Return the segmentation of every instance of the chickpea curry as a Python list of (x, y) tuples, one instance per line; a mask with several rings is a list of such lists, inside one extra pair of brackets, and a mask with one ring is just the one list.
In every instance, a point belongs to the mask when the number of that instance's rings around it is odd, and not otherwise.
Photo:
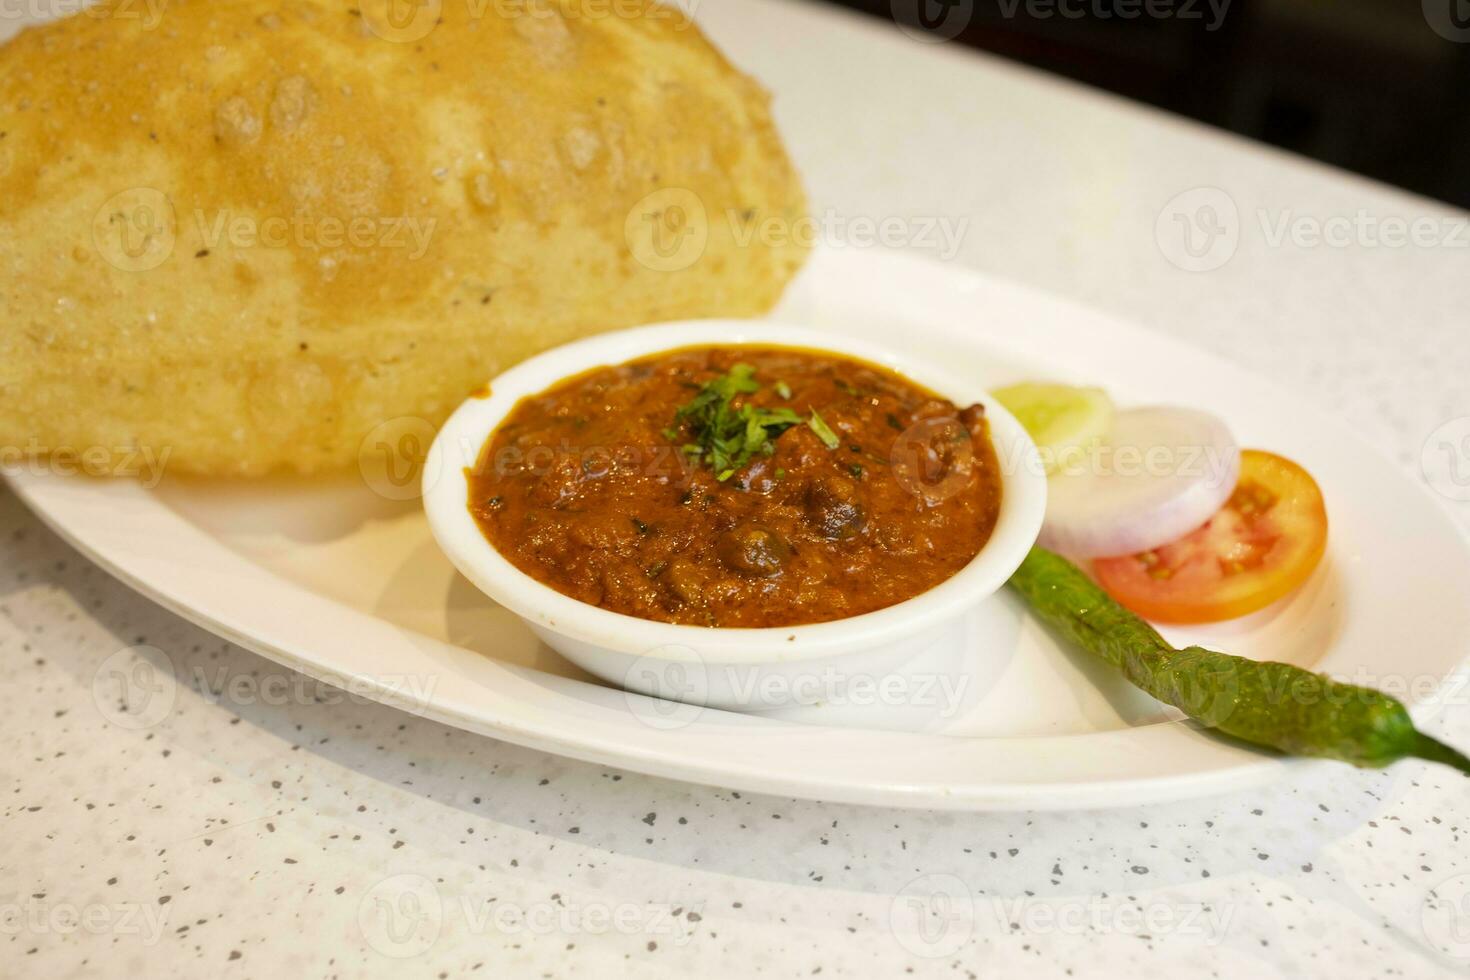
[(651, 620), (716, 627), (783, 627), (834, 620), (876, 610), (914, 597), (952, 576), (980, 551), (996, 524), (1001, 498), (1000, 472), (982, 405), (962, 409), (885, 368), (829, 353), (768, 345), (682, 349), (587, 372), (521, 401), (488, 440), (469, 476), (471, 512), (489, 542), (519, 569), (566, 595), (610, 610)]

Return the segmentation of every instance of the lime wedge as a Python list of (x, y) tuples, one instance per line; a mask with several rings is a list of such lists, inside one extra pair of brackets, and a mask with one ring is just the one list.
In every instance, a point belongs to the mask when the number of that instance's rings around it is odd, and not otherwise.
[(1087, 452), (1107, 436), (1112, 426), (1115, 412), (1111, 399), (1102, 389), (1047, 383), (1022, 383), (993, 390), (992, 394), (1024, 427), (1037, 445), (1049, 475), (1081, 461)]

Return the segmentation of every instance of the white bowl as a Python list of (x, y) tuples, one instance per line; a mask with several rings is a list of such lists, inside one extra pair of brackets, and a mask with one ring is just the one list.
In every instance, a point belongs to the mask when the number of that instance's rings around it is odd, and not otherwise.
[[(492, 380), (488, 397), (470, 397), (443, 425), (430, 449), (423, 474), (423, 500), (435, 539), (460, 572), (487, 595), (522, 618), (549, 647), (596, 676), (631, 691), (713, 707), (760, 710), (829, 701), (851, 685), (880, 682), (904, 662), (938, 643), (956, 643), (963, 614), (1003, 586), (1036, 540), (1045, 511), (1046, 481), (1036, 448), (1018, 421), (979, 387), (895, 351), (832, 333), (768, 321), (700, 320), (655, 325), (604, 334), (552, 349), (521, 363)], [(683, 347), (746, 344), (784, 345), (825, 350), (883, 365), (961, 405), (982, 403), (1002, 473), (1002, 503), (992, 535), (974, 559), (950, 578), (912, 598), (886, 608), (840, 620), (779, 628), (712, 628), (652, 621), (603, 609), (562, 594), (518, 569), (488, 542), (470, 513), (467, 475), (493, 431), (520, 401), (584, 371)]]

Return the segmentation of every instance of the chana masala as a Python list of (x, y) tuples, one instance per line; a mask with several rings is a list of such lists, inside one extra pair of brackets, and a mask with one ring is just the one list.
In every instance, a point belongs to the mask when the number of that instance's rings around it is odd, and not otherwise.
[(681, 349), (581, 374), (520, 402), (491, 435), (469, 475), (469, 509), (487, 540), (519, 569), (571, 598), (640, 618), (713, 627), (773, 627), (817, 623), (874, 611), (916, 596), (952, 576), (978, 553), (993, 531), (1002, 497), (999, 467), (982, 405), (961, 408), (885, 368), (831, 353), (770, 345)]

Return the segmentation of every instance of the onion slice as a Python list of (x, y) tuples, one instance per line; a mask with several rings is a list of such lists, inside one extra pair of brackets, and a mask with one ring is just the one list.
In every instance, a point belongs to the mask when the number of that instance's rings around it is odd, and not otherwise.
[(1115, 557), (1149, 550), (1176, 540), (1203, 525), (1230, 498), (1239, 476), (1240, 450), (1226, 425), (1212, 414), (1165, 405), (1118, 412), (1108, 439), (1084, 455), (1073, 459), (1049, 480), (1046, 517), (1038, 543), (1075, 558)]

